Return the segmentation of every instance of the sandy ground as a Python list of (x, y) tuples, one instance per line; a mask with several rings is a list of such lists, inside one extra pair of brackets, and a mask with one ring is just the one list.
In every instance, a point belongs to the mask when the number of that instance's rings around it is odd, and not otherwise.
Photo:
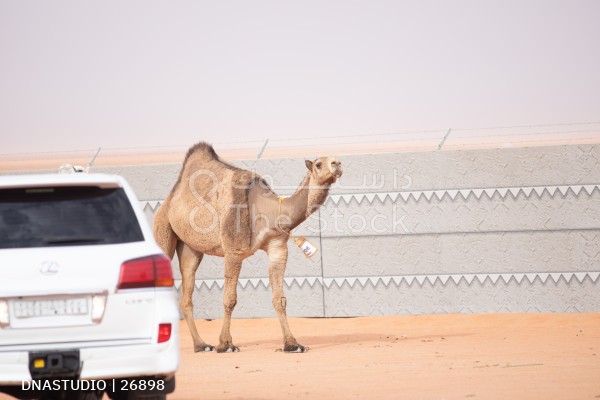
[[(281, 399), (285, 398), (326, 399), (585, 399), (600, 398), (600, 314), (539, 314), (400, 316), (338, 319), (290, 319), (290, 325), (300, 343), (311, 347), (306, 354), (286, 354), (280, 351), (282, 346), (278, 321), (274, 319), (249, 319), (232, 321), (232, 336), (242, 352), (233, 354), (193, 353), (191, 338), (184, 323), (181, 328), (182, 364), (177, 376), (179, 386), (171, 399)], [(221, 321), (196, 321), (203, 338), (216, 345)]]
[[(191, 338), (184, 322), (181, 326), (181, 364), (177, 376), (177, 389), (170, 399), (393, 399), (587, 399), (600, 398), (600, 313), (587, 314), (530, 314), (399, 316), (356, 318), (292, 318), (289, 322), (299, 342), (310, 347), (310, 351), (303, 354), (283, 354), (279, 325), (277, 319), (235, 319), (232, 323), (233, 340), (242, 350), (238, 353), (194, 353)], [(207, 321), (198, 320), (197, 325), (201, 334), (209, 343), (216, 344), (221, 324), (221, 320)], [(0, 400), (7, 400), (8, 396), (0, 395)]]

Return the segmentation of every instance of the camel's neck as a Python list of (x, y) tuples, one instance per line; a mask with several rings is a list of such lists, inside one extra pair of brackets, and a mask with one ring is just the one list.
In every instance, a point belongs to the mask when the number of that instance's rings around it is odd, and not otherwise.
[(307, 174), (294, 194), (283, 203), (282, 210), (282, 214), (286, 215), (291, 223), (290, 229), (293, 229), (308, 218), (313, 213), (324, 203), (329, 192), (329, 185), (321, 186), (311, 183), (310, 174)]

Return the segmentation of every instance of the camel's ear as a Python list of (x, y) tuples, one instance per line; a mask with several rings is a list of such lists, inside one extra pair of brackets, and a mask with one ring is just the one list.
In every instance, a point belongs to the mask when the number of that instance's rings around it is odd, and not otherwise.
[(309, 160), (305, 160), (306, 167), (307, 167), (309, 171), (312, 171), (313, 163), (313, 162)]

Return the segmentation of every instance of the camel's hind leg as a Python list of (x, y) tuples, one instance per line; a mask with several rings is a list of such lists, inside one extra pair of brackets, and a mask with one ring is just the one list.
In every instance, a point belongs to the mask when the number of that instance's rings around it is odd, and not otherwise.
[(207, 351), (212, 351), (214, 347), (205, 343), (199, 335), (194, 321), (192, 297), (195, 285), (195, 274), (200, 262), (203, 258), (203, 254), (195, 251), (179, 240), (176, 245), (182, 279), (180, 298), (180, 306), (185, 319), (193, 339), (194, 347), (194, 352)]
[(272, 241), (267, 248), (267, 253), (269, 257), (269, 278), (272, 289), (272, 303), (279, 319), (284, 339), (284, 352), (304, 352), (309, 349), (301, 345), (297, 342), (290, 329), (288, 324), (286, 312), (287, 301), (284, 295), (284, 276), (288, 254), (287, 241)]
[(233, 344), (230, 329), (231, 316), (237, 302), (237, 285), (243, 259), (236, 255), (230, 255), (226, 254), (224, 258), (224, 273), (225, 277), (224, 288), (224, 317), (222, 329), (220, 336), (220, 342), (217, 348), (217, 352), (236, 352), (240, 349)]

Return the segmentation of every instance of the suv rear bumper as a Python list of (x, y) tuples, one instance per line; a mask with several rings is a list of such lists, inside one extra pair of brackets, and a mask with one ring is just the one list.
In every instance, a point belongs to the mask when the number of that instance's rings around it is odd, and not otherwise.
[[(169, 342), (158, 344), (153, 344), (80, 348), (80, 358), (82, 366), (80, 378), (89, 380), (93, 379), (98, 380), (125, 377), (152, 376), (163, 376), (168, 377), (174, 375), (179, 363), (179, 342), (178, 329), (174, 329)], [(0, 385), (6, 386), (13, 385), (21, 386), (24, 381), (31, 381), (31, 376), (29, 369), (29, 351), (12, 351), (4, 352), (0, 351)]]

